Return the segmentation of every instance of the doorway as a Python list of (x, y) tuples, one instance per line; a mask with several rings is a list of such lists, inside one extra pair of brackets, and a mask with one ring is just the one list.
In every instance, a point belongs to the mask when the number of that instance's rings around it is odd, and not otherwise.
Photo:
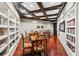
[(54, 29), (53, 32), (54, 30), (54, 35), (57, 35), (57, 23), (52, 24), (54, 25), (53, 28)]

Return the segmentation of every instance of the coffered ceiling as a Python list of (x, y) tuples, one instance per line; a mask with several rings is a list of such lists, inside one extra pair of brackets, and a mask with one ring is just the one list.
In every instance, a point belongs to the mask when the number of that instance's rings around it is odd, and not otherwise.
[(13, 3), (15, 7), (21, 18), (33, 19), (34, 21), (34, 19), (37, 20), (49, 21), (53, 22), (58, 20), (57, 19), (60, 15), (62, 11), (66, 4), (66, 2), (15, 2)]

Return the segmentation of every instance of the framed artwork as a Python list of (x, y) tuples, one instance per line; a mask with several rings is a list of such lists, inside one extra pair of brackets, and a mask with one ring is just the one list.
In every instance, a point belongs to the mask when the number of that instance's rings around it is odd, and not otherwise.
[(65, 21), (64, 21), (60, 23), (59, 26), (59, 30), (63, 32), (65, 32)]

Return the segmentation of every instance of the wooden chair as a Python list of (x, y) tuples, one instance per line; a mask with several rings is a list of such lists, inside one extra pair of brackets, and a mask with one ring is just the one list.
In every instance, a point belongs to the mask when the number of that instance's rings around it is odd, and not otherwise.
[(26, 42), (26, 40), (23, 35), (24, 34), (21, 34), (22, 38), (22, 42), (23, 52), (23, 56), (25, 53), (25, 49), (32, 49), (32, 45), (30, 41), (28, 42)]

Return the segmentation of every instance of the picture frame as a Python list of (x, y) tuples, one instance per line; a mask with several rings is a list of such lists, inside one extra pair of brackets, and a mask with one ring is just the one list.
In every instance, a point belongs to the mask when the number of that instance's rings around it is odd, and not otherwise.
[(63, 32), (65, 32), (65, 21), (64, 21), (60, 23), (59, 26), (59, 30)]

